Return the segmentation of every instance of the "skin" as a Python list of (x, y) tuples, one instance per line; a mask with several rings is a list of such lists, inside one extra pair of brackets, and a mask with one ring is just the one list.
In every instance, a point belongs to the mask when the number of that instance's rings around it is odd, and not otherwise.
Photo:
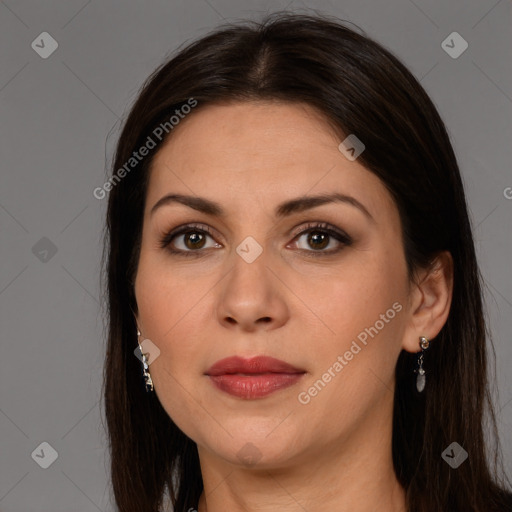
[[(405, 510), (405, 495), (394, 474), (391, 448), (394, 372), (400, 351), (419, 352), (419, 337), (435, 338), (447, 319), (452, 295), (452, 259), (442, 252), (433, 269), (419, 271), (416, 283), (408, 281), (398, 209), (381, 181), (357, 161), (350, 161), (337, 149), (341, 140), (318, 112), (306, 105), (271, 102), (246, 102), (200, 107), (174, 129), (172, 136), (154, 158), (148, 187), (140, 257), (135, 284), (139, 328), (161, 351), (149, 368), (160, 403), (179, 428), (197, 443), (205, 491), (200, 498), (199, 511), (315, 511), (388, 512)], [(204, 373), (217, 360), (234, 355), (248, 356), (269, 355), (307, 371), (299, 383), (261, 399), (247, 400), (233, 397), (215, 388)], [(325, 374), (365, 328), (372, 326), (397, 302), (403, 307), (368, 342), (306, 405), (297, 399)], [(335, 191), (354, 197), (366, 207), (373, 220), (348, 203), (330, 203), (283, 218), (274, 217), (274, 208), (286, 199)], [(149, 212), (159, 199), (170, 192), (199, 196), (219, 202), (226, 211), (225, 217), (210, 216), (174, 202)], [(203, 242), (180, 234), (172, 243), (175, 249), (203, 254), (198, 257), (175, 256), (158, 243), (173, 228), (194, 222), (213, 229)], [(308, 240), (307, 222), (326, 222), (348, 234), (354, 242), (347, 246), (330, 236), (325, 243)], [(264, 251), (250, 264), (235, 249), (250, 235)], [(256, 462), (246, 465), (238, 456), (246, 443), (252, 443)]]

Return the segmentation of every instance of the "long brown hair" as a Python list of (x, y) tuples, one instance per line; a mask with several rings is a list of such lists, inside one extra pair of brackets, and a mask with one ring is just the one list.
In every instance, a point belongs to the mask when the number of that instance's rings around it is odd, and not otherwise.
[[(156, 70), (146, 81), (126, 120), (115, 152), (109, 193), (105, 250), (108, 311), (108, 346), (104, 378), (104, 400), (110, 447), (112, 486), (119, 512), (154, 512), (160, 510), (167, 494), (176, 512), (196, 507), (203, 487), (196, 444), (175, 425), (153, 393), (145, 393), (140, 361), (133, 355), (137, 342), (134, 313), (137, 309), (133, 287), (139, 255), (148, 171), (157, 150), (173, 132), (158, 140), (154, 135), (156, 129), (192, 99), (198, 103), (191, 115), (205, 105), (227, 101), (269, 99), (308, 104), (318, 109), (340, 133), (355, 134), (367, 147), (357, 160), (381, 179), (398, 205), (409, 277), (413, 280), (415, 269), (427, 266), (439, 251), (449, 250), (454, 262), (454, 290), (449, 318), (424, 358), (430, 376), (423, 396), (414, 393), (414, 355), (403, 351), (397, 361), (392, 443), (395, 473), (406, 491), (408, 512), (484, 512), (512, 510), (509, 479), (503, 474), (494, 409), (488, 383), (486, 343), (488, 337), (483, 309), (482, 286), (460, 172), (445, 126), (423, 87), (395, 56), (376, 42), (332, 17), (275, 13), (260, 23), (249, 22), (226, 26), (185, 47)], [(442, 459), (441, 454), (454, 440), (468, 452), (470, 458), (454, 470)], [(151, 135), (157, 146), (130, 168), (126, 164)], [(485, 427), (494, 437), (493, 451), (485, 444)]]

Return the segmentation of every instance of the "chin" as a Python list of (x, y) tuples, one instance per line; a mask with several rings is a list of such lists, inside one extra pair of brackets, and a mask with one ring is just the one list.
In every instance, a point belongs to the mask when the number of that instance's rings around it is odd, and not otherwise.
[[(232, 464), (251, 468), (268, 469), (286, 465), (295, 456), (300, 455), (296, 452), (299, 446), (303, 446), (303, 440), (299, 441), (299, 431), (287, 424), (286, 429), (283, 424), (279, 425), (282, 419), (270, 421), (269, 417), (257, 419), (245, 417), (232, 422), (223, 422), (219, 419), (226, 431), (220, 428), (210, 429), (204, 433), (199, 443), (218, 456)], [(219, 439), (218, 433), (219, 429), (223, 432)]]
[(252, 441), (248, 439), (236, 439), (231, 446), (221, 447), (216, 445), (212, 451), (219, 457), (236, 466), (257, 470), (267, 470), (285, 466), (291, 463), (293, 456), (291, 452), (291, 447), (280, 443), (266, 442), (265, 444)]

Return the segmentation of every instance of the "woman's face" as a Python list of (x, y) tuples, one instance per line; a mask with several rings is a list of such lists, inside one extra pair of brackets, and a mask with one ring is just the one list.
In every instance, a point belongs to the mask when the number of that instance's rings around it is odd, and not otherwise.
[[(398, 211), (383, 183), (356, 160), (350, 161), (338, 148), (341, 141), (318, 113), (306, 105), (260, 102), (207, 106), (181, 121), (154, 159), (148, 187), (141, 250), (135, 286), (138, 309), (137, 321), (143, 336), (159, 348), (160, 354), (149, 367), (159, 401), (179, 428), (197, 443), (201, 457), (274, 469), (313, 458), (332, 457), (338, 450), (357, 449), (357, 439), (388, 431), (392, 412), (395, 364), (401, 350), (407, 346), (411, 322), (409, 290)], [(159, 202), (170, 193), (190, 197), (188, 205), (170, 199)], [(259, 356), (276, 358), (289, 366), (266, 360), (244, 363)], [(341, 200), (317, 201), (310, 198), (339, 194)], [(216, 362), (236, 356), (243, 358), (212, 368)], [(187, 234), (167, 235), (189, 225)]]

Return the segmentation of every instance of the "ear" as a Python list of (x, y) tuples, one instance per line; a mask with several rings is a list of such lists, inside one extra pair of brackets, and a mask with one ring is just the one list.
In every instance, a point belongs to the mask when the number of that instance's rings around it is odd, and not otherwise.
[(452, 300), (453, 286), (453, 260), (451, 254), (446, 250), (437, 255), (429, 267), (418, 272), (417, 277), (411, 285), (409, 307), (410, 318), (404, 333), (402, 348), (408, 352), (415, 353), (420, 350), (419, 343), (420, 336), (424, 336), (429, 340), (435, 338), (440, 332), (448, 317)]

